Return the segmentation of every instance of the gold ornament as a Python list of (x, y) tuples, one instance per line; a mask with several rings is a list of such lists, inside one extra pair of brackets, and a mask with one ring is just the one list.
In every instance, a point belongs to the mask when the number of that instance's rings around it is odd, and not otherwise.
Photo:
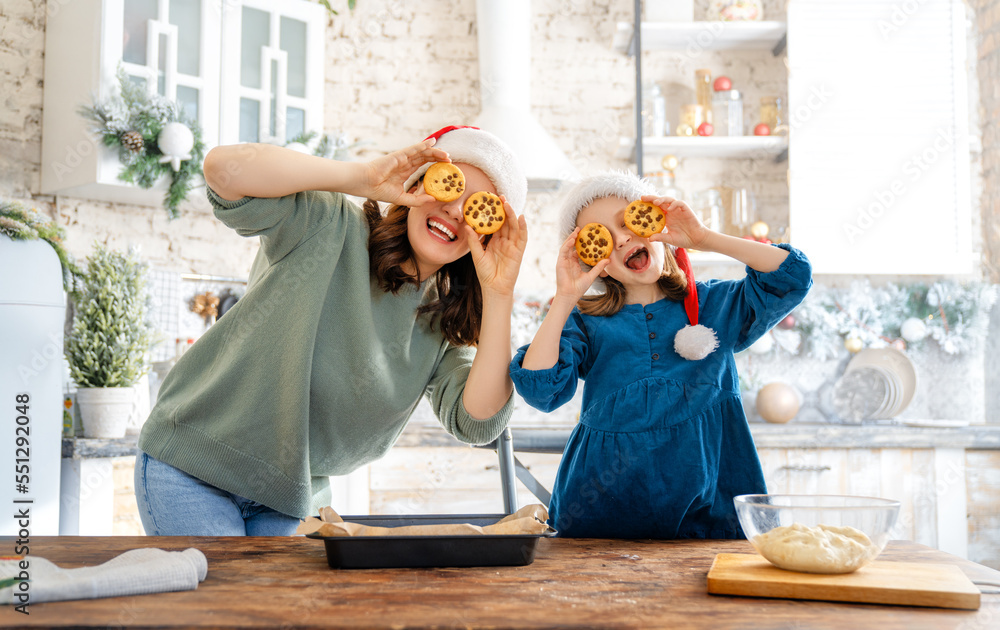
[(123, 145), (132, 153), (139, 153), (143, 151), (144, 147), (144, 140), (142, 134), (134, 130), (124, 132), (120, 135), (120, 139)]
[(855, 354), (863, 349), (864, 345), (861, 339), (857, 337), (850, 337), (845, 340), (844, 346), (850, 353)]
[(757, 221), (750, 226), (750, 232), (753, 237), (757, 239), (762, 239), (766, 237), (769, 232), (769, 228), (768, 224), (763, 221)]
[(661, 165), (664, 170), (671, 171), (675, 170), (679, 166), (679, 161), (677, 157), (673, 155), (665, 155), (661, 160)]
[(796, 416), (801, 406), (801, 401), (798, 391), (792, 386), (783, 382), (774, 382), (766, 385), (759, 390), (756, 400), (756, 408), (761, 417), (769, 423), (786, 423)]
[(677, 126), (676, 131), (676, 136), (689, 137), (694, 135), (694, 130), (689, 124), (682, 123)]
[(220, 301), (219, 297), (214, 295), (211, 291), (201, 294), (193, 296), (190, 306), (190, 310), (196, 314), (200, 315), (206, 319), (215, 319), (218, 315), (218, 306)]

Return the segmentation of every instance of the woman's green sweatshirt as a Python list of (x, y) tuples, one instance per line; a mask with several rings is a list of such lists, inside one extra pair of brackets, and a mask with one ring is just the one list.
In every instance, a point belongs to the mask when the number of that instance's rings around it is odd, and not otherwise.
[(427, 316), (416, 317), (417, 306), (436, 297), (433, 280), (405, 286), (395, 295), (382, 291), (369, 277), (368, 224), (360, 209), (340, 194), (310, 191), (279, 198), (248, 198), (230, 202), (208, 191), (216, 216), (243, 236), (260, 236), (261, 243), (244, 296), (185, 353), (167, 375), (138, 442), (142, 451), (213, 485), (290, 515), (305, 517), (330, 501), (328, 476), (344, 475), (384, 455), (396, 440), (422, 396), (426, 396), (446, 431), (466, 443), (481, 444), (494, 440), (506, 426), (512, 410), (512, 399), (492, 418), (477, 421), (466, 412), (461, 400), (476, 349), (452, 345), (428, 325)]

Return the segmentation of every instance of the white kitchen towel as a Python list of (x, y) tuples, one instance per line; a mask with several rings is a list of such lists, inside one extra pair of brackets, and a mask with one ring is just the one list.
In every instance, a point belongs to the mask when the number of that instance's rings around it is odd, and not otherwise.
[(45, 559), (29, 555), (24, 558), (30, 564), (26, 570), (21, 569), (17, 559), (0, 560), (0, 580), (17, 577), (23, 572), (28, 576), (27, 603), (16, 595), (25, 593), (19, 583), (0, 589), (0, 604), (33, 604), (52, 601), (91, 599), (196, 589), (199, 582), (205, 579), (207, 572), (207, 560), (200, 550), (192, 548), (177, 552), (153, 548), (140, 548), (127, 551), (98, 566), (64, 569)]

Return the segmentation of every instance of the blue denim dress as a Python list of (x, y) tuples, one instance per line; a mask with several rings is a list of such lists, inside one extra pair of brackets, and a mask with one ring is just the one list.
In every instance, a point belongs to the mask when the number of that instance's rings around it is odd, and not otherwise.
[(812, 283), (811, 266), (803, 253), (783, 244), (790, 253), (777, 270), (764, 274), (748, 267), (744, 280), (698, 282), (699, 322), (715, 330), (721, 346), (699, 362), (683, 359), (673, 349), (674, 335), (688, 322), (682, 303), (663, 299), (647, 306), (627, 305), (613, 317), (587, 316), (574, 309), (562, 333), (558, 363), (550, 369), (532, 371), (521, 367), (528, 346), (521, 347), (511, 363), (511, 376), (518, 392), (532, 407), (549, 412), (573, 398), (579, 378), (585, 381), (580, 419), (569, 439), (556, 477), (549, 519), (561, 536), (611, 538), (742, 538), (742, 531), (735, 515), (734, 495), (766, 492), (762, 470), (743, 409), (734, 353), (746, 349), (802, 302)]

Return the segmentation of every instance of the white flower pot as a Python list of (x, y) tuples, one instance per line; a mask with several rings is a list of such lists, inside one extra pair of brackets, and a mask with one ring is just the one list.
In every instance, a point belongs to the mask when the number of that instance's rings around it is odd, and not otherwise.
[(135, 393), (133, 388), (80, 388), (77, 392), (77, 398), (83, 429), (84, 437), (95, 438), (119, 438), (125, 436), (128, 420), (133, 408)]

